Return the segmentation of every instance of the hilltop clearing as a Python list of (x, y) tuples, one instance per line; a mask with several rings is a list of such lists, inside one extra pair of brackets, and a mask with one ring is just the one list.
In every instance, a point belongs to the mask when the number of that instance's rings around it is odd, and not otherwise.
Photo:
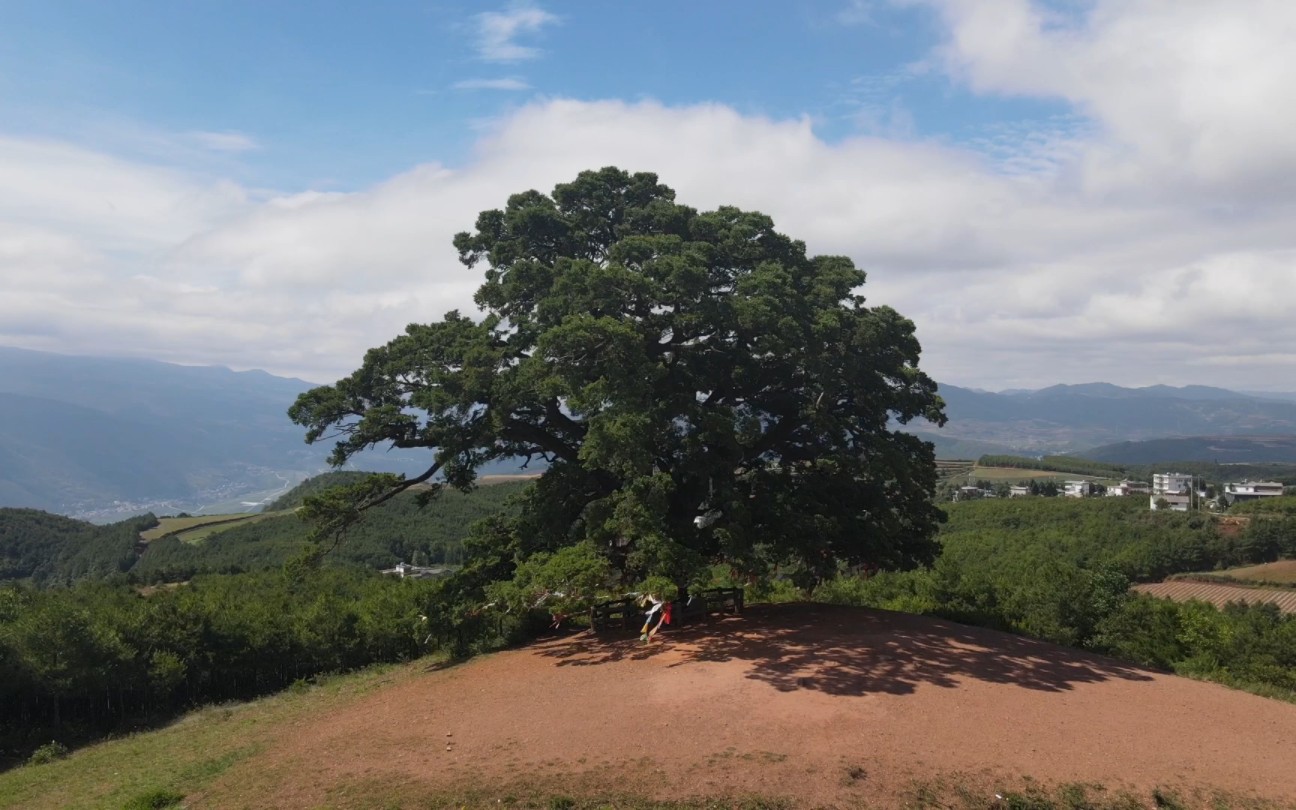
[(102, 744), (48, 768), (46, 778), (28, 768), (0, 778), (0, 796), (26, 807), (77, 806), (60, 776), (76, 773), (81, 796), (104, 796), (118, 784), (155, 785), (184, 794), (187, 807), (334, 807), (491, 805), (557, 797), (624, 797), (626, 801), (757, 796), (798, 806), (913, 806), (924, 795), (944, 806), (990, 806), (994, 792), (1022, 791), (1028, 779), (1047, 792), (1085, 790), (1110, 802), (1123, 792), (1151, 807), (1155, 790), (1188, 806), (1209, 806), (1223, 791), (1227, 807), (1258, 796), (1287, 805), (1296, 801), (1296, 776), (1287, 757), (1296, 734), (1296, 707), (1040, 642), (938, 620), (876, 610), (797, 604), (751, 609), (747, 615), (675, 631), (653, 646), (579, 633), (442, 669), (418, 663), (348, 701), (321, 695), (321, 709), (258, 724), (248, 717), (222, 741), (212, 737), (213, 713), (157, 733), (182, 757), (198, 735), (220, 768), (168, 768), (129, 748), (150, 745), (154, 735)]

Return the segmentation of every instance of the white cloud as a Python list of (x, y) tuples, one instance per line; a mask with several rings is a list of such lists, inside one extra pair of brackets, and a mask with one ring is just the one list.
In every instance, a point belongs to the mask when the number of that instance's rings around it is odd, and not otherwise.
[[(940, 63), (981, 92), (1062, 96), (1077, 112), (1030, 128), (1002, 127), (969, 146), (866, 135), (831, 144), (817, 137), (809, 120), (746, 116), (718, 103), (675, 108), (652, 102), (548, 100), (532, 102), (493, 122), (466, 165), (420, 165), (359, 193), (300, 192), (263, 200), (234, 184), (54, 143), (0, 139), (0, 275), (0, 342), (66, 351), (122, 353), (271, 370), (324, 381), (351, 371), (369, 346), (384, 343), (411, 321), (433, 320), (452, 308), (468, 309), (481, 272), (457, 264), (452, 234), (471, 227), (477, 213), (528, 187), (546, 190), (585, 169), (609, 165), (657, 172), (686, 204), (706, 209), (726, 202), (765, 211), (813, 251), (848, 254), (871, 275), (865, 294), (916, 319), (929, 373), (950, 383), (1009, 388), (1101, 379), (1127, 384), (1202, 382), (1247, 389), (1290, 388), (1296, 342), (1296, 189), (1290, 143), (1270, 137), (1264, 115), (1286, 120), (1285, 94), (1266, 79), (1214, 111), (1209, 105), (1152, 102), (1133, 118), (1127, 96), (1157, 93), (1081, 73), (1105, 56), (1169, 93), (1199, 75), (1192, 38), (1157, 40), (1146, 26), (1169, 6), (1139, 2), (1097, 6), (1078, 20), (1046, 20), (1025, 3), (996, 0), (1000, 31), (969, 6), (942, 6), (950, 37)], [(1287, 4), (1256, 3), (1207, 61), (1243, 78), (1282, 58), (1267, 46), (1290, 17)], [(1202, 4), (1184, 3), (1184, 20), (1164, 19), (1167, 32), (1193, 31)], [(1142, 68), (1125, 39), (1151, 37)]]
[(544, 27), (558, 22), (558, 17), (534, 5), (519, 3), (505, 11), (480, 13), (474, 17), (477, 28), (477, 46), (479, 57), (485, 61), (498, 62), (513, 62), (536, 58), (542, 52), (537, 48), (520, 44), (516, 40), (522, 36), (539, 32)]
[(241, 153), (259, 149), (260, 145), (256, 140), (246, 134), (230, 131), (222, 132), (195, 131), (187, 133), (187, 137), (200, 147), (219, 152)]
[(1296, 71), (1296, 5), (1286, 0), (1238, 0), (1234, 2), (1141, 0), (1094, 0), (1080, 16), (1060, 17), (1027, 0), (929, 0), (941, 12), (950, 34), (941, 54), (947, 70), (979, 92), (1064, 99), (1101, 125), (1105, 134), (1087, 153), (1086, 180), (1096, 193), (1153, 194), (1169, 185), (1204, 200), (1251, 198), (1256, 194), (1289, 195), (1296, 190), (1296, 107), (1287, 101)]
[(530, 89), (530, 85), (523, 79), (516, 77), (506, 77), (489, 79), (482, 78), (463, 80), (455, 83), (452, 89), (463, 90), (483, 90), (518, 91)]

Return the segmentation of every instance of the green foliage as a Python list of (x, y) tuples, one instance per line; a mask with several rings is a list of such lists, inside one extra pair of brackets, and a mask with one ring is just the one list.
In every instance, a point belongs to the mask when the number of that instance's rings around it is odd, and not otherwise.
[(1296, 463), (1221, 463), (1198, 461), (1164, 461), (1153, 464), (1129, 465), (1129, 477), (1141, 480), (1150, 480), (1153, 473), (1171, 471), (1189, 474), (1217, 484), (1247, 480), (1259, 480), (1278, 481), (1288, 485), (1296, 485)]
[(1261, 498), (1254, 500), (1237, 503), (1229, 508), (1229, 514), (1280, 516), (1296, 518), (1296, 495), (1284, 495), (1282, 496)]
[(1296, 616), (1283, 616), (1273, 605), (1231, 606), (1221, 611), (1203, 602), (1180, 603), (1128, 594), (1128, 582), (1158, 580), (1170, 574), (1255, 562), (1266, 551), (1245, 539), (1219, 536), (1211, 519), (1198, 515), (1149, 511), (1143, 499), (1028, 499), (972, 501), (953, 504), (940, 536), (944, 554), (931, 568), (905, 572), (882, 572), (866, 577), (843, 577), (819, 587), (813, 596), (818, 600), (932, 614), (1113, 654), (1138, 663), (1245, 687), (1296, 697)]
[(136, 796), (123, 805), (123, 810), (164, 810), (181, 804), (185, 798), (184, 794), (173, 790), (158, 788)]
[(71, 753), (67, 746), (57, 741), (52, 741), (37, 748), (30, 756), (27, 762), (28, 765), (38, 765), (45, 764), (66, 758)]
[(601, 593), (605, 593), (615, 578), (606, 557), (589, 543), (585, 542), (550, 552), (540, 552), (529, 557), (518, 565), (513, 579), (490, 584), (486, 589), (488, 598), (519, 611), (543, 607), (558, 619), (588, 608)]
[(336, 438), (332, 461), (339, 465), (370, 447), (427, 448), (430, 467), (415, 479), (365, 481), (343, 495), (306, 501), (325, 549), (365, 510), (415, 483), (441, 480), (447, 489), (467, 489), (482, 464), (509, 457), (543, 458), (549, 466), (516, 517), (483, 527), (471, 576), (483, 584), (536, 573), (519, 567), (531, 557), (585, 544), (604, 556), (626, 586), (655, 574), (682, 586), (718, 560), (755, 574), (794, 568), (808, 585), (832, 574), (839, 563), (903, 567), (931, 561), (940, 512), (929, 499), (936, 483), (931, 445), (887, 426), (920, 417), (944, 424), (936, 386), (917, 366), (920, 351), (912, 323), (886, 306), (868, 307), (858, 291), (866, 277), (845, 257), (807, 255), (804, 244), (777, 232), (767, 215), (726, 207), (704, 214), (679, 204), (654, 175), (607, 168), (558, 186), (548, 196), (532, 190), (512, 196), (504, 209), (481, 212), (474, 231), (454, 238), (462, 263), (487, 267), (475, 300), (486, 315), (479, 321), (452, 311), (436, 323), (410, 325), (403, 335), (367, 353), (362, 367), (344, 380), (303, 394), (289, 412), (312, 442)]
[(87, 578), (101, 578), (128, 571), (135, 562), (139, 533), (158, 524), (152, 514), (105, 526), (99, 526), (33, 509), (0, 509), (0, 579), (29, 579), (39, 584), (65, 584)]
[(1040, 459), (1008, 455), (983, 455), (977, 462), (978, 466), (1028, 469), (1071, 473), (1096, 477), (1123, 477), (1128, 469), (1121, 465), (1100, 462), (1072, 456), (1045, 456)]
[(86, 581), (67, 588), (43, 589), (10, 586), (0, 591), (0, 749), (16, 748), (54, 729), (63, 737), (91, 734), (132, 718), (166, 715), (197, 703), (249, 698), (322, 673), (349, 670), (376, 662), (409, 660), (429, 650), (424, 644), (430, 634), (444, 639), (457, 629), (448, 624), (444, 581), (404, 580), (337, 568), (309, 572), (298, 579), (275, 573), (200, 576), (187, 585), (142, 596), (131, 587)]
[(367, 479), (372, 474), (367, 472), (346, 470), (334, 470), (307, 479), (294, 487), (265, 506), (263, 511), (268, 512), (290, 510), (302, 506), (308, 496), (315, 495), (332, 488), (351, 485)]
[[(462, 541), (473, 522), (512, 511), (510, 500), (527, 488), (526, 482), (509, 482), (478, 487), (467, 493), (447, 492), (425, 508), (419, 507), (417, 492), (405, 493), (367, 512), (349, 529), (347, 542), (328, 558), (331, 563), (372, 569), (389, 567), (401, 561), (411, 562), (417, 553), (431, 565), (460, 565), (464, 560)], [(229, 528), (205, 539), (200, 545), (188, 545), (178, 538), (167, 538), (151, 543), (131, 572), (142, 581), (179, 581), (201, 572), (239, 572), (281, 567), (301, 555), (310, 529), (297, 515), (283, 515)]]

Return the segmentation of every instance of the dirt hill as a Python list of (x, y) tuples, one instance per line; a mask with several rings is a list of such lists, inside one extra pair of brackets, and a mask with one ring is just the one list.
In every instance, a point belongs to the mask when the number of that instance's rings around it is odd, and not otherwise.
[(1101, 785), (1107, 798), (1126, 790), (1150, 806), (1156, 788), (1171, 788), (1187, 806), (1211, 804), (1213, 791), (1228, 791), (1227, 807), (1249, 795), (1296, 804), (1296, 706), (1004, 634), (904, 614), (813, 605), (750, 608), (746, 615), (675, 631), (647, 647), (634, 639), (603, 640), (581, 633), (398, 680), (336, 712), (301, 721), (186, 801), (187, 807), (362, 807), (380, 793), (386, 806), (420, 806), (453, 796), (493, 806), (536, 796), (636, 796), (657, 799), (728, 796), (783, 798), (798, 806), (922, 806), (923, 797), (950, 789), (991, 808), (995, 791), (1021, 788), (1024, 783)]

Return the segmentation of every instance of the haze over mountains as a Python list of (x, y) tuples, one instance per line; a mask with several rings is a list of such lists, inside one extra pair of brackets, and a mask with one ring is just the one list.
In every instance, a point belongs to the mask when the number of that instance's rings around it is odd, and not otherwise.
[[(939, 386), (950, 422), (941, 430), (923, 422), (910, 425), (914, 431), (937, 443), (938, 455), (967, 457), (976, 453), (940, 452), (958, 445), (993, 446), (1025, 454), (1076, 453), (1099, 460), (1092, 450), (1108, 445), (1174, 437), (1296, 436), (1296, 402), (1277, 394), (1251, 395), (1209, 386), (1174, 387), (1161, 385), (1130, 389), (1102, 382), (1075, 385), (1057, 385), (1035, 391), (988, 392), (945, 385)], [(1131, 463), (1148, 463), (1161, 460), (1216, 460), (1209, 452), (1210, 443), (1167, 447), (1192, 454), (1122, 459)], [(1230, 459), (1241, 461), (1289, 461), (1290, 445), (1278, 440), (1274, 457), (1265, 457), (1264, 443), (1234, 442), (1234, 448), (1255, 447), (1260, 456)]]
[[(141, 512), (239, 511), (264, 500), (326, 467), (327, 446), (306, 446), (302, 429), (288, 421), (286, 410), (312, 383), (256, 371), (236, 372), (220, 367), (190, 367), (145, 360), (79, 357), (0, 347), (0, 506), (32, 507), (105, 522)], [(1127, 388), (1095, 383), (998, 393), (941, 385), (950, 421), (945, 428), (915, 423), (909, 429), (936, 443), (938, 456), (967, 458), (995, 452), (1032, 454), (1080, 452), (1095, 459), (1134, 463), (1163, 460), (1296, 461), (1296, 402), (1277, 395), (1250, 395), (1207, 386)], [(426, 464), (426, 453), (374, 451), (357, 462), (358, 469), (417, 472)], [(496, 465), (490, 472), (513, 470), (516, 465)]]
[[(327, 446), (306, 446), (302, 429), (288, 421), (286, 410), (312, 383), (256, 371), (236, 372), (220, 367), (189, 367), (147, 360), (77, 357), (0, 347), (0, 506), (34, 507), (85, 518), (107, 520), (151, 510), (159, 513), (192, 512), (219, 506), (235, 512), (243, 502), (256, 502), (326, 468)], [(365, 468), (401, 471), (418, 463), (397, 454), (374, 454), (365, 460)]]

